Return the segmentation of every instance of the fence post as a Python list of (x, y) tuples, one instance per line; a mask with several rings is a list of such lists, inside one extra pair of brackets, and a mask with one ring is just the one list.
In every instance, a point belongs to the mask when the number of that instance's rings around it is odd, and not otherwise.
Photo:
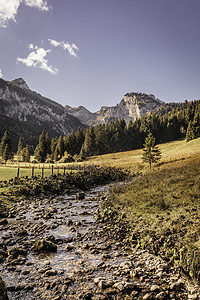
[(32, 177), (34, 177), (34, 167), (32, 167)]
[(18, 166), (17, 174), (17, 178), (19, 178), (20, 168)]
[(65, 176), (66, 169), (65, 165), (64, 168), (64, 174)]
[(43, 179), (44, 175), (44, 167), (42, 167), (42, 171), (41, 176)]
[(54, 166), (52, 164), (51, 173), (52, 177), (53, 176), (54, 170)]

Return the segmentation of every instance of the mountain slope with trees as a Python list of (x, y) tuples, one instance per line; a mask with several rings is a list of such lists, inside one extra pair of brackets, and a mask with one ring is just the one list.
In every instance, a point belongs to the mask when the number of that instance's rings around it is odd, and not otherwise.
[(17, 142), (16, 138), (23, 137), (27, 140), (28, 139), (27, 143), (32, 144), (35, 146), (42, 131), (45, 130), (52, 137), (60, 135), (65, 135), (73, 131), (77, 131), (79, 127), (84, 128), (86, 127), (76, 118), (68, 114), (63, 106), (51, 100), (46, 98), (31, 90), (23, 79), (20, 78), (10, 82), (0, 79), (0, 125), (2, 125), (0, 131), (0, 137), (4, 135), (5, 130), (9, 130), (11, 137), (14, 141), (13, 145), (16, 151)]

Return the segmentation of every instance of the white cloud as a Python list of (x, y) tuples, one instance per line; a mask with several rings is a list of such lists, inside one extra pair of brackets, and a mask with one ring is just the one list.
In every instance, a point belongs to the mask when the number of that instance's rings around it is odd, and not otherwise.
[(50, 8), (46, 0), (0, 0), (0, 27), (7, 27), (9, 21), (11, 20), (16, 21), (16, 19), (15, 19), (20, 5), (23, 4), (27, 5), (28, 6), (37, 8), (44, 11), (48, 11)]
[(4, 77), (3, 76), (1, 69), (0, 70), (0, 78)]
[(50, 8), (46, 0), (24, 0), (25, 4), (31, 7), (35, 7), (41, 9), (39, 10), (48, 11)]
[(27, 66), (30, 67), (40, 68), (49, 72), (54, 75), (58, 73), (58, 69), (48, 64), (49, 63), (47, 59), (46, 58), (47, 54), (51, 52), (53, 50), (45, 50), (44, 48), (40, 48), (37, 46), (32, 45), (34, 44), (30, 44), (29, 47), (30, 50), (35, 50), (31, 52), (30, 53), (27, 58), (23, 58), (17, 57), (17, 61), (20, 62), (21, 62)]
[(62, 41), (60, 42), (50, 39), (48, 39), (48, 40), (52, 46), (57, 47), (59, 46), (65, 50), (67, 50), (70, 56), (74, 56), (77, 57), (77, 53), (74, 52), (79, 50), (79, 48), (73, 43), (74, 44), (70, 44), (67, 42)]

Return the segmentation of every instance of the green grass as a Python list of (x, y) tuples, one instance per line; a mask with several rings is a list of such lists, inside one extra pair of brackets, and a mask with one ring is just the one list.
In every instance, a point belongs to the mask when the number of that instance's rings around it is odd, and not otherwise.
[(132, 246), (150, 249), (152, 252), (160, 255), (165, 259), (180, 266), (185, 273), (192, 277), (200, 278), (200, 223), (199, 219), (200, 207), (200, 138), (187, 144), (183, 142), (175, 142), (159, 146), (161, 147), (164, 158), (162, 162), (154, 167), (151, 171), (146, 169), (144, 173), (127, 186), (118, 186), (114, 187), (110, 198), (104, 205), (103, 210), (107, 207), (118, 213), (118, 218), (123, 215), (128, 223), (129, 232), (127, 238)]
[[(0, 181), (3, 180), (9, 180), (17, 176), (17, 172), (18, 168), (16, 167), (0, 167)], [(32, 175), (32, 168), (24, 167), (22, 168), (21, 166), (19, 176), (22, 177), (27, 177), (25, 176), (31, 177)], [(42, 174), (42, 169), (36, 168), (34, 168), (34, 176), (41, 176)], [(51, 168), (44, 168), (44, 177), (49, 177), (51, 174)], [(64, 173), (64, 169), (59, 168), (59, 174), (63, 174)], [(54, 169), (54, 174), (57, 174), (58, 170), (56, 169)]]
[[(64, 166), (69, 168), (73, 165), (81, 166), (86, 165), (95, 165), (117, 167), (128, 170), (134, 173), (139, 172), (148, 172), (148, 165), (144, 165), (141, 158), (142, 156), (142, 149), (137, 150), (108, 154), (90, 157), (83, 162), (75, 163), (71, 163), (53, 164), (55, 167), (59, 166), (63, 168)], [(162, 153), (162, 157), (160, 163), (156, 165), (156, 168), (167, 168), (167, 166), (172, 167), (170, 165), (193, 156), (200, 154), (200, 138), (191, 141), (187, 144), (185, 140), (180, 141), (176, 141), (158, 145)], [(10, 172), (0, 167), (0, 180), (6, 180), (11, 178), (17, 174), (17, 168), (16, 171), (12, 168), (14, 167), (16, 168), (19, 166), (23, 176), (30, 176), (32, 166), (34, 166), (36, 174), (41, 174), (41, 167), (49, 168), (49, 170), (45, 170), (45, 176), (50, 175), (51, 171), (50, 171), (52, 164), (42, 164), (22, 163), (17, 163), (7, 162), (6, 167), (10, 168)], [(27, 170), (23, 169), (27, 167)], [(62, 172), (62, 169), (59, 170)]]

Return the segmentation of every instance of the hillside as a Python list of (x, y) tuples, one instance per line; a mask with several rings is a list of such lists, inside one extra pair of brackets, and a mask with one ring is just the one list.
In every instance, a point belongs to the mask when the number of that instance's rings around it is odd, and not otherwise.
[(77, 130), (79, 128), (86, 128), (77, 118), (68, 114), (63, 106), (51, 100), (46, 98), (31, 90), (23, 79), (19, 78), (10, 82), (0, 79), (0, 122), (2, 125), (0, 131), (0, 136), (2, 136), (6, 128), (11, 132), (11, 137), (15, 142), (19, 136), (24, 136), (29, 143), (35, 145), (36, 141), (43, 130), (49, 133), (51, 137), (61, 135), (65, 135)]

